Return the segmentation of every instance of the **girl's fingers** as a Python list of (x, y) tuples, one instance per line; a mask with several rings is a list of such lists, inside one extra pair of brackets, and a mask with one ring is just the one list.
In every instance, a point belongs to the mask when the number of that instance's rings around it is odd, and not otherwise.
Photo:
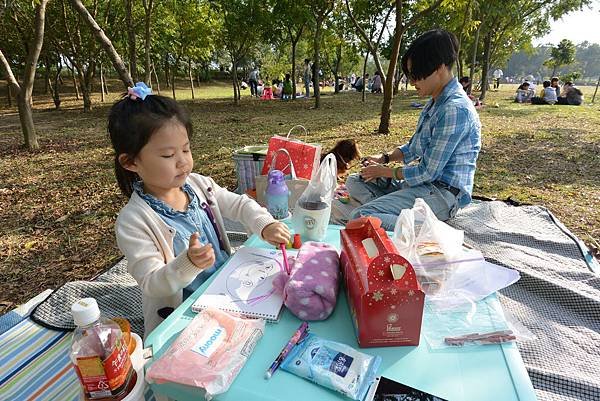
[(211, 244), (208, 244), (208, 245), (196, 247), (189, 248), (189, 254), (194, 257), (201, 257), (212, 250), (214, 254), (214, 252)]

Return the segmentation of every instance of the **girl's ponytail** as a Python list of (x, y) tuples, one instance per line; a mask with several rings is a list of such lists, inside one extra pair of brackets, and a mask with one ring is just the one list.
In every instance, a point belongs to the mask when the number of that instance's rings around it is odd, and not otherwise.
[(114, 162), (115, 176), (119, 187), (121, 191), (126, 197), (130, 198), (133, 192), (133, 185), (138, 178), (137, 174), (124, 168), (119, 161), (119, 156), (115, 154)]

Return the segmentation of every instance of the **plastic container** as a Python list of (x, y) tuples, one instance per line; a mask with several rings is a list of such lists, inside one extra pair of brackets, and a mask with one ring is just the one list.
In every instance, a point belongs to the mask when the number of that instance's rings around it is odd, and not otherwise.
[(133, 346), (134, 350), (131, 356), (131, 360), (133, 367), (137, 373), (136, 378), (136, 382), (130, 393), (121, 401), (145, 401), (144, 395), (146, 387), (144, 372), (143, 345), (142, 339), (136, 333), (131, 333), (131, 338), (135, 345)]
[(292, 223), (295, 232), (301, 235), (303, 241), (311, 240), (316, 241), (323, 241), (325, 237), (331, 214), (331, 205), (324, 202), (312, 202), (299, 200), (293, 214)]
[(84, 298), (74, 303), (71, 308), (74, 321), (77, 326), (72, 336), (71, 359), (82, 387), (81, 400), (121, 401), (129, 395), (136, 383), (137, 374), (132, 364), (128, 351), (129, 345), (117, 323), (101, 316), (96, 300), (92, 298)]

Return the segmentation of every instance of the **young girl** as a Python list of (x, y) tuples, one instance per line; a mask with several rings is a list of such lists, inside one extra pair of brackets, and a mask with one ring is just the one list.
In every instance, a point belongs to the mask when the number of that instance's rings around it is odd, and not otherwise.
[(135, 88), (130, 88), (126, 97), (113, 105), (109, 115), (108, 130), (115, 153), (115, 172), (118, 185), (129, 201), (119, 214), (116, 224), (117, 244), (127, 259), (129, 271), (139, 284), (142, 292), (146, 336), (175, 308), (225, 262), (231, 252), (223, 221), (224, 217), (243, 223), (248, 229), (273, 245), (289, 242), (290, 233), (285, 225), (273, 219), (267, 211), (245, 195), (234, 194), (216, 184), (211, 178), (192, 173), (194, 164), (191, 151), (192, 124), (186, 112), (173, 99), (149, 94), (150, 90), (139, 82)]

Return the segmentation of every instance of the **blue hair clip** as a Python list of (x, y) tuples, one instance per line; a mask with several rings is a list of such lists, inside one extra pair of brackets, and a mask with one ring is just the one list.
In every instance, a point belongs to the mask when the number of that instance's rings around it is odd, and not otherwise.
[(130, 99), (134, 100), (138, 98), (142, 99), (140, 100), (145, 100), (146, 96), (151, 95), (152, 95), (152, 89), (147, 86), (144, 82), (137, 82), (134, 87), (128, 87), (128, 90), (127, 95)]

